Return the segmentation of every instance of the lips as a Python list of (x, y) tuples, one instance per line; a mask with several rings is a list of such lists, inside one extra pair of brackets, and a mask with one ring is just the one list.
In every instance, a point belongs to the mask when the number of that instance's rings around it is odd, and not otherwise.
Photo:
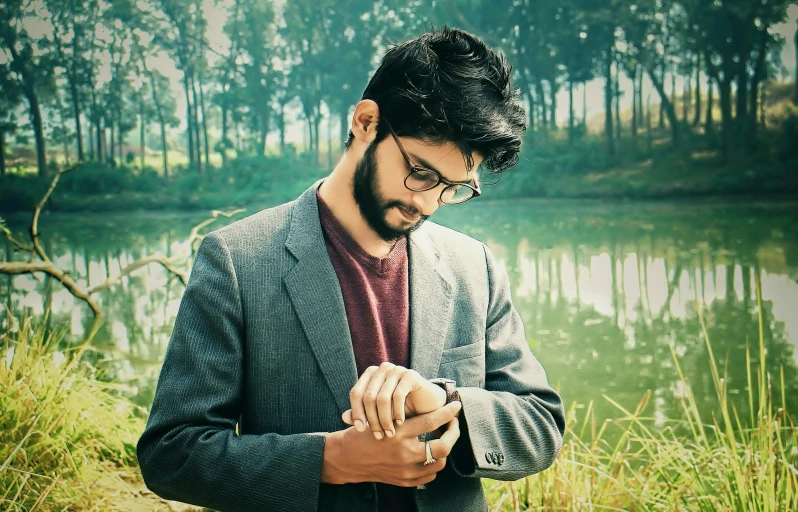
[(406, 209), (402, 207), (397, 207), (397, 208), (405, 219), (411, 222), (414, 222), (418, 220), (419, 216), (418, 214), (412, 214)]

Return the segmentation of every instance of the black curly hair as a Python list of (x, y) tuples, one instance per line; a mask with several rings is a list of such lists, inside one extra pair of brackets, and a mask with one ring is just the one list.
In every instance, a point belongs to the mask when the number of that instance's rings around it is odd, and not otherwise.
[[(478, 38), (460, 29), (443, 27), (390, 48), (366, 87), (361, 99), (371, 99), (379, 105), (381, 117), (387, 118), (396, 134), (438, 143), (452, 142), (462, 151), (469, 169), (473, 167), (471, 152), (477, 152), (484, 158), (483, 169), (492, 173), (502, 173), (517, 163), (523, 132), (527, 127), (525, 110), (518, 90), (512, 87), (510, 79), (512, 69), (502, 54), (491, 49)], [(381, 141), (388, 133), (388, 127), (380, 122), (376, 142)], [(354, 135), (350, 132), (346, 147), (350, 146)]]

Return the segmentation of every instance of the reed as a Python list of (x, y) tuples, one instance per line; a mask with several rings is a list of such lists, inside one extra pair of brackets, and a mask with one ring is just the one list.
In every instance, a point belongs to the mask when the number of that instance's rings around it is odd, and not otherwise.
[[(515, 482), (483, 481), (493, 511), (567, 510), (572, 511), (614, 510), (633, 511), (665, 510), (767, 512), (798, 510), (798, 431), (786, 409), (785, 396), (773, 397), (772, 376), (767, 373), (760, 289), (756, 286), (760, 314), (757, 362), (752, 362), (751, 350), (746, 348), (749, 415), (741, 418), (728, 396), (725, 375), (720, 375), (700, 307), (698, 314), (711, 365), (710, 370), (719, 405), (710, 423), (702, 419), (695, 396), (672, 347), (671, 354), (684, 391), (681, 395), (681, 416), (657, 427), (654, 418), (645, 414), (651, 393), (647, 391), (633, 411), (604, 396), (620, 411), (617, 419), (599, 422), (591, 402), (582, 418), (577, 418), (576, 408), (571, 407), (563, 448), (555, 463), (546, 471)], [(611, 425), (620, 428), (620, 438), (609, 441), (608, 429)], [(783, 369), (778, 377), (784, 390)]]
[(101, 381), (101, 371), (85, 362), (81, 349), (59, 349), (60, 334), (47, 332), (45, 321), (35, 324), (28, 318), (17, 321), (9, 316), (8, 328), (0, 337), (0, 390), (0, 509), (12, 511), (61, 510), (113, 510), (137, 492), (133, 487), (136, 473), (135, 443), (144, 425), (143, 417), (130, 402), (122, 397), (116, 385)]

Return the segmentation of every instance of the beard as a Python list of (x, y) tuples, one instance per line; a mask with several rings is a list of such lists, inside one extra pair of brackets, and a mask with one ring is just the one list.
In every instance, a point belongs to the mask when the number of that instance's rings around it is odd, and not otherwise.
[(383, 197), (379, 192), (377, 182), (376, 144), (372, 143), (367, 149), (363, 157), (357, 164), (354, 176), (353, 185), (354, 198), (364, 219), (380, 238), (388, 242), (396, 241), (418, 228), (429, 216), (423, 214), (417, 222), (407, 228), (396, 228), (390, 225), (386, 219), (391, 209), (398, 207), (413, 215), (419, 214), (418, 209), (412, 206), (397, 200), (390, 200)]

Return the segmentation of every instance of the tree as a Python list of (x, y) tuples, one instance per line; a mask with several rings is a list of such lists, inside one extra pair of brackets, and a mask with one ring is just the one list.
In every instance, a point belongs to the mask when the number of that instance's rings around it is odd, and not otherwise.
[(41, 95), (53, 91), (55, 87), (52, 70), (53, 58), (48, 52), (36, 51), (36, 43), (22, 26), (23, 18), (36, 17), (36, 13), (30, 12), (31, 6), (21, 0), (7, 0), (0, 9), (0, 46), (10, 57), (9, 67), (11, 80), (14, 80), (28, 102), (30, 117), (35, 139), (37, 162), (37, 173), (39, 177), (47, 178), (49, 174), (46, 159), (46, 146), (41, 105)]
[(0, 65), (0, 176), (4, 175), (6, 171), (5, 155), (6, 151), (6, 135), (13, 133), (16, 127), (15, 111), (21, 100), (21, 92), (16, 82), (12, 79), (7, 65)]

